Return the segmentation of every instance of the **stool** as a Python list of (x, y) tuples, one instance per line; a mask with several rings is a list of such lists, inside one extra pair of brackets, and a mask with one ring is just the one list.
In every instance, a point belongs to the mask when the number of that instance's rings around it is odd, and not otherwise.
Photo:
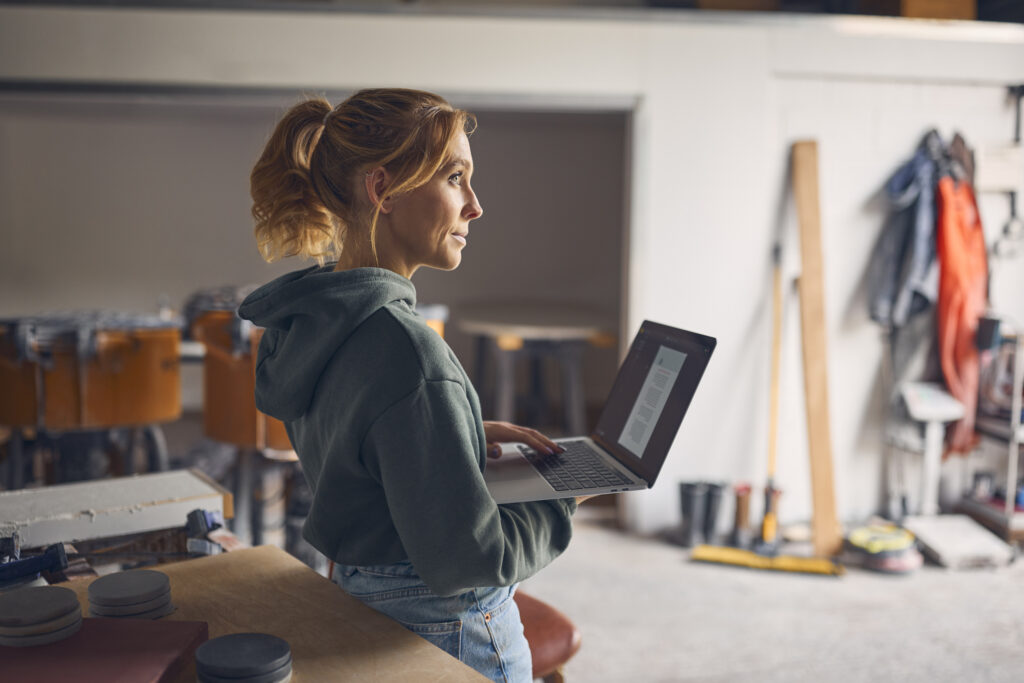
[(567, 661), (572, 658), (581, 646), (581, 636), (574, 623), (562, 613), (546, 603), (526, 594), (518, 590), (514, 596), (524, 628), (524, 633), (530, 648), (533, 664), (533, 679), (541, 679), (546, 683), (563, 683), (564, 679), (562, 668)]
[(258, 411), (254, 403), (256, 350), (263, 331), (245, 323), (230, 310), (210, 310), (198, 313), (191, 325), (192, 336), (204, 346), (201, 351), (204, 367), (204, 434), (210, 439), (236, 447), (235, 482), (235, 513), (231, 530), (243, 543), (267, 544), (285, 548), (286, 475), (298, 459), (292, 448), (283, 423)]
[[(962, 418), (964, 414), (964, 406), (949, 394), (941, 384), (921, 382), (905, 382), (900, 385), (900, 392), (910, 417), (914, 422), (924, 423), (924, 440), (918, 447), (923, 456), (923, 464), (921, 482), (921, 500), (919, 510), (920, 515), (936, 515), (939, 511), (938, 499), (939, 495), (940, 471), (944, 440), (945, 424)], [(895, 429), (892, 434), (888, 435), (890, 442), (895, 441)], [(899, 446), (906, 449), (911, 445), (903, 443)]]
[[(180, 333), (176, 323), (154, 316), (98, 311), (76, 311), (0, 320), (0, 425), (8, 428), (7, 460), (2, 487), (13, 490), (25, 486), (25, 468), (48, 450), (54, 454), (50, 484), (104, 476), (105, 468), (92, 467), (91, 452), (117, 453), (117, 474), (131, 473), (135, 433), (143, 429), (152, 469), (167, 470), (167, 449), (159, 424), (180, 418), (180, 381), (177, 357)], [(68, 469), (67, 459), (84, 456)], [(31, 434), (31, 443), (26, 443), (26, 432)], [(127, 433), (127, 448), (121, 443)]]
[[(562, 381), (563, 427), (569, 435), (586, 433), (585, 402), (582, 374), (583, 352), (588, 345), (610, 347), (614, 345), (614, 339), (602, 331), (594, 321), (597, 315), (579, 308), (532, 304), (505, 304), (497, 305), (464, 307), (459, 309), (459, 327), (475, 339), (476, 353), (475, 383), (485, 405), (485, 414), (490, 413), (496, 420), (514, 422), (516, 405), (515, 368), (517, 359), (526, 359), (530, 365), (530, 386), (526, 401), (527, 424), (538, 425), (548, 404), (543, 373), (544, 360), (554, 361), (559, 367)], [(488, 364), (492, 359), (495, 364), (495, 382), (492, 400), (486, 384)]]

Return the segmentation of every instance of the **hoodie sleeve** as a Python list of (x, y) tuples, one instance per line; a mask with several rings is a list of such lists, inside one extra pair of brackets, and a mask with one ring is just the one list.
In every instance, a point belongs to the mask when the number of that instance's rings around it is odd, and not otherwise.
[(487, 490), (480, 467), (481, 445), (476, 422), (463, 386), (451, 380), (428, 380), (387, 409), (370, 427), (363, 444), (364, 464), (382, 485), (394, 525), (411, 562), (429, 588), (439, 595), (453, 595), (474, 587), (509, 585), (533, 575), (565, 550), (572, 535), (571, 517), (577, 506), (574, 499), (497, 505)]

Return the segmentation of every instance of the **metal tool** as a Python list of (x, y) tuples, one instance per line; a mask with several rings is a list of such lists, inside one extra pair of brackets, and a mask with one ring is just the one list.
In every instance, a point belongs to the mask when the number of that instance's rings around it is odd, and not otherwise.
[(48, 571), (59, 571), (68, 567), (68, 559), (63, 544), (54, 544), (47, 547), (43, 554), (15, 560), (0, 564), (0, 588), (29, 581), (39, 577), (41, 572)]

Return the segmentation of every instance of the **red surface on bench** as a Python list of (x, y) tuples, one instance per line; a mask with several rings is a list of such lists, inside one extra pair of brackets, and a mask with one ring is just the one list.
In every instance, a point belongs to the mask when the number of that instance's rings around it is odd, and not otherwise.
[(174, 680), (192, 660), (197, 647), (208, 639), (208, 624), (204, 621), (147, 620), (112, 618), (84, 618), (80, 631), (63, 641), (34, 647), (0, 647), (0, 671), (5, 681), (74, 681), (78, 683), (163, 683)]

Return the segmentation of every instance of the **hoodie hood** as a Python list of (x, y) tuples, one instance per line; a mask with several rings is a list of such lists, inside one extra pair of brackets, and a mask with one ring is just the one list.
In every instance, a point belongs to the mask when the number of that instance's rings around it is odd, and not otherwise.
[(238, 310), (239, 316), (265, 329), (257, 358), (255, 400), (258, 410), (282, 420), (294, 420), (306, 413), (321, 375), (337, 350), (363, 322), (381, 308), (395, 302), (402, 302), (412, 310), (415, 306), (416, 291), (411, 281), (391, 271), (378, 268), (363, 268), (334, 272), (333, 263), (286, 274), (262, 286), (245, 298)]

